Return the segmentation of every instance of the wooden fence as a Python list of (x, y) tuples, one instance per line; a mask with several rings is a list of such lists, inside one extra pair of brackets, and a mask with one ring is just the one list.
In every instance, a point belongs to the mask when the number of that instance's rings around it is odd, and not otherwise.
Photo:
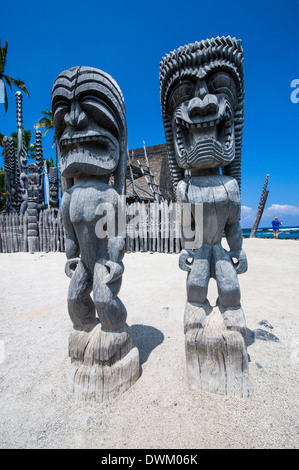
[[(28, 252), (28, 215), (26, 211), (24, 215), (20, 215), (13, 213), (6, 215), (0, 215), (0, 253), (24, 252)], [(64, 251), (65, 247), (65, 232), (62, 219), (61, 212), (53, 210), (44, 210), (39, 213), (38, 228), (38, 248), (40, 252), (59, 251)]]
[[(179, 253), (181, 250), (180, 231), (180, 209), (177, 204), (165, 201), (160, 203), (143, 203), (136, 202), (126, 206), (126, 252), (148, 252)], [(6, 215), (0, 214), (0, 253), (28, 252), (28, 214), (20, 215), (13, 213)], [(39, 212), (38, 231), (38, 246), (40, 252), (58, 251), (63, 252), (65, 249), (65, 233), (62, 216), (60, 210), (51, 209)]]

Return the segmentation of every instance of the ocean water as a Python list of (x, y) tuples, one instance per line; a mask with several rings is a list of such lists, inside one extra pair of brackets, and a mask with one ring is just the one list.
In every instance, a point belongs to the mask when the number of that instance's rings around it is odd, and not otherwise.
[[(299, 226), (294, 226), (292, 227), (280, 227), (279, 231), (279, 235), (278, 238), (281, 239), (288, 239), (299, 240)], [(273, 236), (273, 232), (272, 227), (268, 227), (264, 228), (258, 228), (256, 235), (257, 238), (274, 238)], [(243, 229), (243, 237), (246, 238), (250, 238), (251, 228), (247, 228), (249, 229)]]

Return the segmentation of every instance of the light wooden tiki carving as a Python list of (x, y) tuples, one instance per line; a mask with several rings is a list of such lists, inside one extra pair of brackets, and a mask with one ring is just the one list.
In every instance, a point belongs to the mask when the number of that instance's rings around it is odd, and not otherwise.
[(70, 381), (72, 389), (79, 398), (101, 401), (107, 400), (126, 390), (138, 379), (140, 370), (138, 349), (132, 347), (131, 333), (126, 321), (127, 315), (126, 308), (118, 297), (121, 286), (124, 267), (122, 260), (125, 252), (125, 242), (122, 233), (118, 232), (121, 205), (125, 189), (125, 180), (127, 149), (127, 136), (125, 110), (123, 96), (116, 82), (107, 74), (97, 69), (89, 67), (75, 67), (60, 73), (54, 84), (52, 94), (52, 104), (56, 137), (57, 138), (64, 191), (62, 202), (63, 219), (67, 235), (66, 244), (66, 272), (71, 279), (68, 294), (68, 311), (74, 327), (69, 339), (69, 355), (71, 359)]

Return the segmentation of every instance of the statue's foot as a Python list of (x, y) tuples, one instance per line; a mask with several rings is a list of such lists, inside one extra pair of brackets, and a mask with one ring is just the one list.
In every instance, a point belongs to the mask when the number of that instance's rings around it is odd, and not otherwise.
[(101, 324), (99, 322), (91, 331), (74, 330), (71, 334), (69, 340), (69, 355), (71, 359), (69, 374), (70, 388), (75, 393), (78, 398), (86, 400), (93, 400), (101, 402), (110, 399), (127, 390), (130, 386), (134, 384), (139, 377), (140, 373), (139, 353), (137, 348), (132, 348), (132, 343), (130, 330), (127, 324), (113, 331), (104, 331)]
[(74, 329), (69, 338), (69, 355), (72, 359), (81, 361), (82, 363), (92, 365), (96, 363), (104, 365), (111, 365), (115, 362), (123, 357), (130, 351), (132, 344), (130, 330), (127, 324), (113, 331), (103, 331), (101, 323), (96, 323), (93, 328), (87, 331), (79, 330)]
[(246, 345), (246, 323), (244, 313), (241, 305), (233, 307), (225, 307), (219, 303), (218, 299), (217, 303), (219, 310), (222, 315), (224, 323), (227, 329), (240, 332), (243, 338)]
[(190, 329), (185, 335), (185, 346), (187, 377), (189, 384), (193, 390), (200, 390), (211, 393), (215, 393), (230, 396), (237, 396), (241, 398), (249, 397), (251, 392), (249, 377), (248, 360), (246, 345), (240, 332), (231, 330), (225, 326), (225, 322), (218, 308), (213, 308), (212, 312), (207, 316), (204, 327)]
[(189, 330), (194, 329), (204, 328), (206, 316), (210, 314), (212, 310), (212, 308), (208, 300), (203, 303), (190, 302), (187, 300), (185, 308), (184, 317), (184, 333), (186, 334)]

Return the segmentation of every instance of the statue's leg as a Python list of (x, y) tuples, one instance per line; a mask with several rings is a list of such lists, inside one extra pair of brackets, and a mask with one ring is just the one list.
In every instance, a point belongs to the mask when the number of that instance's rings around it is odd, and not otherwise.
[[(194, 264), (198, 273), (195, 278), (204, 281), (208, 280), (208, 273), (216, 279), (219, 295), (218, 308), (214, 308), (201, 324), (191, 321), (191, 314), (189, 318), (189, 329), (185, 330), (185, 343), (187, 374), (189, 383), (195, 390), (199, 388), (208, 392), (244, 397), (250, 395), (250, 385), (248, 381), (248, 360), (243, 333), (246, 332), (244, 317), (240, 304), (240, 291), (236, 273), (229, 256), (220, 245), (211, 247), (213, 258), (207, 256), (199, 261), (198, 265)], [(202, 302), (205, 291), (204, 282), (198, 283), (202, 287), (198, 292), (203, 297), (198, 297)], [(199, 318), (200, 309), (196, 316)], [(206, 262), (207, 260), (211, 260), (211, 264)]]
[(242, 335), (246, 345), (246, 330), (245, 317), (241, 305), (241, 294), (237, 274), (230, 257), (227, 251), (223, 249), (220, 245), (213, 246), (213, 251), (215, 266), (215, 274), (218, 290), (219, 299), (217, 303), (220, 311), (222, 314), (224, 322), (227, 328), (231, 330), (239, 331)]
[(204, 303), (207, 297), (209, 278), (210, 280), (210, 263), (208, 259), (203, 258), (201, 259), (195, 259), (190, 273), (187, 279), (187, 297), (190, 302)]
[(100, 263), (96, 263), (94, 270), (93, 288), (94, 302), (98, 316), (102, 326), (102, 329), (106, 331), (113, 331), (123, 326), (126, 322), (127, 314), (125, 306), (117, 296), (121, 286), (122, 278), (120, 277), (114, 281), (107, 284), (107, 280), (108, 272), (106, 267)]
[[(132, 341), (129, 327), (126, 323), (126, 309), (120, 300), (116, 297), (120, 289), (121, 283), (121, 277), (108, 284), (109, 274), (107, 268), (100, 263), (96, 263), (93, 275), (93, 291), (94, 305), (100, 318), (94, 320), (94, 324), (90, 331), (74, 329), (69, 340), (69, 354), (72, 359), (70, 371), (70, 379), (71, 389), (82, 399), (92, 399), (100, 402), (111, 398), (128, 389), (138, 378), (140, 373), (139, 356), (137, 348), (132, 348)], [(85, 271), (85, 275), (81, 274), (81, 280), (85, 285), (79, 302), (75, 303), (75, 315), (79, 306), (83, 309), (88, 306), (87, 292), (91, 290), (91, 282)], [(81, 266), (81, 272), (85, 269)], [(89, 314), (86, 309), (86, 317)]]
[(80, 260), (71, 279), (68, 291), (68, 308), (69, 314), (75, 328), (79, 328), (90, 329), (95, 322), (95, 307), (90, 295), (92, 288), (92, 279), (88, 270), (81, 260)]
[(227, 251), (222, 248), (221, 245), (215, 245), (213, 248), (214, 262), (215, 270), (215, 274), (218, 290), (219, 299), (219, 303), (224, 307), (235, 307), (240, 305), (240, 289), (236, 271), (233, 265), (230, 257)]
[(210, 277), (211, 247), (207, 245), (203, 245), (197, 252), (193, 262), (191, 270), (187, 278), (187, 300), (185, 308), (184, 321), (184, 326), (185, 334), (189, 329), (196, 328), (200, 328), (204, 326), (206, 316), (211, 312), (211, 307), (207, 299), (208, 285)]

